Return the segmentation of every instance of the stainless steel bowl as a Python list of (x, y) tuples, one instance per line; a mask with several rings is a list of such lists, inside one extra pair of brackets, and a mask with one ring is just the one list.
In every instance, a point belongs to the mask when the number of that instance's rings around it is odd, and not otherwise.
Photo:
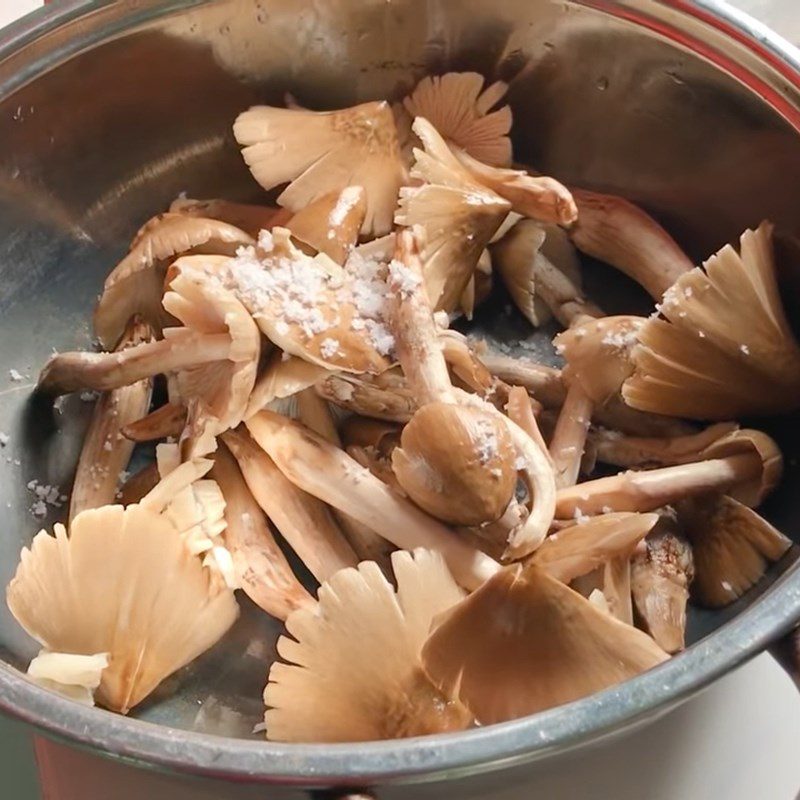
[[(60, 413), (30, 396), (31, 381), (53, 347), (68, 349), (90, 345), (89, 313), (104, 274), (123, 252), (137, 225), (184, 190), (193, 196), (258, 196), (229, 132), (234, 114), (256, 101), (280, 102), (286, 90), (313, 107), (335, 107), (374, 97), (394, 97), (423, 73), (468, 68), (510, 81), (517, 156), (573, 183), (624, 194), (656, 213), (694, 257), (700, 258), (766, 216), (779, 224), (789, 251), (800, 231), (800, 52), (718, 0), (226, 0), (68, 0), (0, 32), (0, 428), (12, 437), (0, 454), (0, 583), (6, 584), (38, 524), (29, 515), (28, 480), (68, 487), (89, 406), (71, 396)], [(56, 737), (139, 763), (199, 774), (303, 787), (357, 786), (457, 778), (462, 792), (476, 791), (470, 775), (503, 768), (509, 777), (525, 763), (647, 723), (767, 646), (800, 620), (800, 569), (795, 548), (754, 591), (723, 612), (693, 612), (688, 651), (644, 676), (598, 695), (517, 722), (427, 739), (340, 746), (293, 746), (264, 743), (250, 731), (261, 714), (260, 694), (278, 627), (251, 608), (221, 645), (172, 679), (131, 719), (74, 704), (30, 684), (20, 672), (35, 649), (4, 608), (0, 610), (0, 708)], [(797, 496), (798, 421), (776, 419), (769, 424), (788, 455), (786, 479), (765, 510), (775, 523), (800, 542), (800, 505)], [(482, 327), (508, 339), (528, 332), (494, 317), (492, 307), (482, 317)], [(800, 271), (786, 270), (787, 297), (795, 298)], [(31, 378), (22, 382), (5, 381), (9, 368)]]

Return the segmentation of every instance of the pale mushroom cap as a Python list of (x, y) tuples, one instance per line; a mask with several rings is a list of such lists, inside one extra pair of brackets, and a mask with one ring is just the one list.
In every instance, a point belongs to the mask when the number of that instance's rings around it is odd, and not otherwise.
[(254, 244), (254, 240), (241, 229), (217, 220), (169, 213), (152, 218), (139, 232), (128, 255), (113, 269), (106, 279), (103, 292), (94, 314), (94, 327), (99, 339), (109, 349), (114, 347), (129, 319), (139, 313), (144, 319), (159, 328), (169, 319), (161, 305), (164, 288), (163, 283), (169, 261), (177, 255), (191, 252), (227, 255), (232, 255), (239, 246)]
[(780, 299), (774, 261), (771, 224), (764, 222), (756, 229), (743, 232), (738, 253), (727, 244), (703, 264), (680, 277), (665, 295), (659, 311), (663, 317), (650, 317), (639, 332), (640, 345), (632, 351), (636, 370), (623, 387), (623, 398), (635, 408), (694, 419), (729, 419), (749, 415), (764, 415), (789, 411), (800, 405), (800, 349), (787, 322)]
[(239, 613), (232, 592), (215, 585), (209, 572), (188, 552), (178, 531), (162, 516), (137, 504), (128, 507), (108, 506), (79, 514), (72, 523), (69, 539), (62, 525), (56, 525), (54, 537), (43, 531), (36, 536), (30, 549), (23, 549), (17, 573), (7, 588), (7, 604), (22, 627), (45, 647), (53, 651), (83, 655), (109, 653), (109, 666), (104, 670), (96, 698), (103, 706), (125, 713), (144, 699), (161, 681), (212, 646), (229, 629)]
[(333, 742), (366, 741), (464, 729), (472, 721), (463, 708), (438, 694), (419, 671), (419, 652), (435, 616), (456, 604), (463, 596), (439, 555), (419, 549), (412, 554), (400, 551), (391, 555), (398, 586), (396, 593), (374, 562), (362, 562), (357, 569), (341, 570), (320, 587), (317, 609), (296, 611), (287, 620), (288, 635), (278, 640), (278, 653), (285, 662), (273, 663), (265, 693), (267, 735), (271, 740), (301, 742)]
[(607, 317), (578, 324), (559, 334), (554, 340), (557, 349), (567, 362), (571, 379), (577, 380), (587, 394), (595, 403), (602, 405), (618, 393), (624, 381), (633, 371), (631, 352), (638, 340), (639, 333), (646, 321), (640, 317), (623, 315)]
[(512, 145), (508, 136), (512, 122), (511, 108), (507, 105), (491, 112), (505, 96), (508, 86), (499, 80), (484, 89), (484, 78), (477, 73), (465, 72), (424, 77), (402, 102), (411, 118), (424, 117), (437, 129), (442, 136), (480, 161), (493, 166), (505, 167), (510, 165), (512, 158)]
[(684, 501), (677, 505), (679, 519), (692, 546), (695, 572), (691, 590), (695, 599), (702, 604), (713, 607), (725, 606), (734, 601), (761, 579), (770, 563), (778, 560), (791, 546), (792, 542), (754, 511), (730, 497), (718, 495), (710, 497)]
[(668, 657), (646, 634), (622, 623), (595, 607), (581, 596), (534, 565), (525, 568), (511, 567), (504, 569), (450, 611), (432, 633), (422, 650), (423, 667), (431, 680), (446, 695), (456, 695), (482, 725), (518, 718), (589, 695), (632, 677), (662, 662)]
[(278, 198), (280, 204), (296, 213), (321, 196), (353, 185), (362, 186), (366, 193), (367, 209), (361, 230), (363, 234), (382, 235), (390, 230), (398, 191), (405, 178), (398, 144), (396, 127), (390, 106), (385, 102), (372, 102), (337, 111), (325, 112), (256, 106), (240, 114), (234, 125), (234, 134), (239, 144), (244, 147), (243, 156), (256, 180), (266, 189), (291, 182)]

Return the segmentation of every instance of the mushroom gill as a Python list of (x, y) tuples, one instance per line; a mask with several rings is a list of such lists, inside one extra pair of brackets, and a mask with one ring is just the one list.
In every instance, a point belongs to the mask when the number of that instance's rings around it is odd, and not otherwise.
[(17, 571), (7, 589), (7, 603), (16, 619), (28, 633), (50, 651), (79, 655), (110, 654), (95, 696), (100, 705), (125, 714), (149, 695), (164, 679), (214, 645), (235, 621), (239, 611), (232, 592), (218, 581), (185, 546), (182, 537), (166, 517), (140, 505), (127, 506), (107, 506), (82, 512), (71, 522), (69, 537), (64, 526), (56, 523), (54, 537), (43, 531), (36, 535), (30, 549), (24, 547)]
[(739, 252), (727, 244), (699, 267), (681, 276), (664, 295), (659, 316), (650, 317), (638, 331), (639, 346), (633, 349), (634, 372), (621, 389), (626, 403), (638, 409), (697, 419), (722, 420), (749, 415), (764, 415), (791, 411), (800, 405), (800, 348), (787, 321), (779, 296), (772, 241), (772, 225), (764, 221), (756, 230), (747, 230), (741, 235)]
[(648, 670), (669, 657), (648, 635), (615, 619), (535, 565), (507, 567), (445, 614), (422, 648), (422, 666), (432, 682), (445, 696), (458, 698), (482, 725), (518, 718), (577, 699), (612, 686)]
[(339, 571), (320, 587), (316, 609), (293, 612), (286, 622), (287, 634), (278, 641), (279, 660), (272, 665), (264, 695), (267, 738), (277, 741), (300, 742), (351, 742), (398, 738), (466, 729), (473, 719), (461, 704), (434, 689), (419, 667), (419, 652), (435, 616), (457, 604), (463, 595), (438, 554), (423, 550), (393, 553), (392, 559), (397, 585), (396, 591), (373, 562), (363, 562), (357, 568)]
[(236, 140), (244, 148), (242, 154), (255, 179), (267, 190), (282, 184), (290, 183), (278, 197), (278, 203), (297, 213), (321, 196), (353, 186), (363, 186), (366, 197), (366, 213), (361, 228), (363, 235), (382, 235), (390, 230), (398, 192), (405, 179), (405, 171), (401, 160), (396, 128), (390, 105), (385, 102), (370, 102), (342, 110), (323, 112), (262, 106), (255, 106), (237, 116), (233, 129)]

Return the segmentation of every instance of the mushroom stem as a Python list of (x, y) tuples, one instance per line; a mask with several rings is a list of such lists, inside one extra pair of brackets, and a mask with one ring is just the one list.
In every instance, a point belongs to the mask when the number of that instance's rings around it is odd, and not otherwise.
[(106, 391), (126, 386), (161, 373), (166, 373), (228, 358), (231, 346), (231, 337), (228, 333), (210, 334), (200, 334), (181, 328), (167, 338), (154, 342), (143, 343), (117, 353), (70, 352), (54, 355), (45, 366), (40, 376), (37, 388), (40, 392), (53, 395), (64, 394), (84, 389)]
[(269, 411), (262, 411), (246, 422), (253, 437), (268, 453), (278, 467), (293, 484), (332, 506), (350, 515), (403, 550), (423, 547), (440, 552), (459, 583), (466, 588), (475, 588), (500, 569), (499, 564), (463, 541), (449, 528), (426, 514), (411, 502), (400, 497), (345, 453), (301, 426)]
[[(147, 412), (152, 396), (152, 380), (144, 379), (133, 384), (103, 393), (98, 399), (86, 434), (76, 470), (69, 510), (69, 522), (83, 510), (115, 503), (121, 473), (128, 466), (134, 445), (123, 436), (121, 431), (129, 421), (137, 419)], [(152, 337), (152, 329), (146, 324), (132, 320), (119, 345), (120, 352)]]
[(506, 407), (507, 415), (514, 423), (524, 430), (543, 452), (549, 455), (548, 448), (537, 422), (534, 412), (534, 405), (536, 401), (532, 399), (524, 388), (515, 386), (509, 389)]
[(160, 474), (156, 463), (152, 462), (141, 469), (129, 477), (122, 485), (119, 490), (119, 503), (125, 506), (138, 502), (150, 492), (160, 482)]
[(409, 386), (420, 406), (436, 401), (447, 402), (451, 400), (451, 382), (434, 321), (431, 306), (423, 286), (423, 268), (417, 239), (410, 231), (404, 230), (396, 235), (395, 257), (390, 266), (392, 281), (398, 297), (393, 309), (392, 329), (395, 335), (396, 352)]
[(151, 441), (169, 437), (177, 437), (182, 433), (187, 421), (187, 408), (181, 404), (168, 402), (148, 414), (137, 419), (123, 426), (121, 430), (123, 435), (132, 442), (138, 442)]
[(296, 578), (272, 534), (263, 512), (250, 491), (235, 459), (224, 444), (216, 450), (211, 476), (218, 484), (225, 500), (225, 544), (230, 552), (240, 585), (247, 595), (267, 613), (284, 621), (291, 612), (301, 607), (314, 609), (314, 600)]
[(608, 560), (604, 565), (603, 574), (603, 594), (608, 604), (610, 613), (622, 622), (633, 626), (633, 611), (631, 585), (631, 561), (630, 552)]
[(639, 207), (620, 197), (583, 190), (573, 190), (573, 196), (578, 208), (578, 221), (569, 231), (572, 241), (578, 249), (615, 267), (643, 286), (654, 299), (660, 300), (665, 291), (683, 274), (692, 270), (694, 265), (663, 227)]
[(320, 581), (326, 580), (338, 570), (357, 564), (358, 559), (336, 525), (325, 505), (315, 497), (300, 490), (288, 480), (266, 452), (243, 430), (231, 430), (221, 436), (237, 461), (248, 486), (259, 505), (314, 576)]
[(596, 514), (607, 508), (617, 511), (651, 511), (680, 499), (701, 494), (725, 491), (736, 485), (757, 479), (762, 470), (762, 461), (756, 454), (748, 453), (652, 470), (636, 472), (631, 471), (586, 482), (560, 490), (557, 497), (556, 518), (565, 519), (582, 514)]
[(587, 434), (591, 420), (594, 404), (578, 381), (573, 381), (569, 387), (564, 404), (561, 409), (551, 441), (549, 450), (554, 466), (556, 485), (558, 489), (574, 485), (577, 481), (586, 441)]
[(327, 402), (316, 393), (312, 387), (301, 391), (296, 395), (297, 403), (297, 416), (303, 424), (325, 439), (338, 447), (342, 447), (340, 438)]
[(385, 388), (355, 377), (331, 374), (318, 381), (314, 386), (316, 392), (327, 401), (362, 416), (396, 422), (408, 422), (418, 408), (416, 400), (410, 390), (406, 387), (389, 386)]

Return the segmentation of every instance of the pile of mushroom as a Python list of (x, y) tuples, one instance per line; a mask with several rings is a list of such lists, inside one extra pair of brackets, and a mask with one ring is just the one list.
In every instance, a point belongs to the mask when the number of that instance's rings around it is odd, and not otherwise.
[[(685, 647), (690, 604), (723, 607), (750, 590), (791, 543), (754, 510), (781, 481), (782, 454), (768, 434), (738, 422), (800, 407), (800, 350), (781, 306), (769, 224), (764, 222), (696, 268), (654, 218), (624, 199), (567, 187), (550, 177), (512, 167), (511, 108), (502, 104), (507, 87), (470, 72), (424, 78), (400, 103), (370, 102), (335, 111), (259, 106), (242, 112), (232, 128), (245, 162), (264, 191), (283, 186), (274, 206), (181, 198), (140, 228), (127, 254), (108, 276), (93, 319), (104, 352), (58, 353), (43, 368), (36, 391), (47, 396), (94, 389), (99, 395), (76, 472), (68, 523), (36, 534), (7, 590), (8, 608), (42, 648), (28, 674), (47, 688), (127, 714), (171, 674), (217, 643), (238, 617), (238, 592), (287, 626), (274, 664), (265, 664), (266, 735), (281, 741), (353, 741), (429, 734), (508, 720), (580, 698), (650, 670)], [(494, 280), (534, 327), (552, 317), (565, 329), (554, 338), (561, 365), (512, 357), (469, 337), (469, 322)], [(658, 301), (651, 316), (607, 315), (584, 293), (580, 252), (599, 258), (640, 283)], [(122, 480), (134, 451), (155, 441), (157, 462)], [(303, 585), (283, 552), (291, 549), (319, 585)]]

